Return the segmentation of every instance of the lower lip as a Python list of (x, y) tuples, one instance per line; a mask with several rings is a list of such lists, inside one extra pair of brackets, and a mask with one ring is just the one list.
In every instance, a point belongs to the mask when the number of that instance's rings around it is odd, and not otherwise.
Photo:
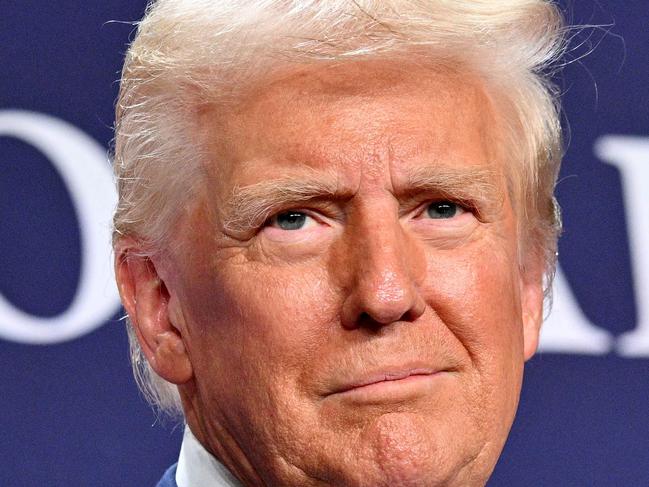
[(416, 374), (397, 380), (386, 380), (356, 387), (336, 393), (335, 396), (360, 403), (375, 403), (392, 402), (412, 399), (425, 394), (431, 392), (436, 383), (444, 374), (440, 372), (429, 374)]

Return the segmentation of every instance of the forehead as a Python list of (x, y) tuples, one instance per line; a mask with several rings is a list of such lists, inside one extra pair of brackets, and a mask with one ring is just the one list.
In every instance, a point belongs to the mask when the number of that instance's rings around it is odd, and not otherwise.
[(210, 157), (208, 167), (209, 173), (218, 173), (218, 180), (236, 180), (237, 184), (254, 183), (259, 174), (259, 166), (273, 166), (278, 171), (295, 170), (297, 166), (336, 172), (341, 178), (358, 176), (360, 171), (388, 165), (393, 177), (407, 178), (408, 171), (422, 165), (467, 166), (475, 165), (500, 167), (502, 159), (496, 150), (499, 131), (490, 101), (479, 77), (445, 67), (428, 67), (384, 61), (365, 61), (338, 65), (310, 66), (296, 68), (250, 90), (235, 104), (227, 109), (208, 108), (200, 112), (199, 128), (202, 142), (208, 145)]

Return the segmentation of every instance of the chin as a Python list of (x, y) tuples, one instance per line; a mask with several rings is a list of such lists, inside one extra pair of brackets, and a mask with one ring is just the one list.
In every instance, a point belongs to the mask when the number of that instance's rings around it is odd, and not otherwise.
[(351, 487), (415, 487), (460, 487), (484, 486), (493, 466), (485, 465), (485, 450), (478, 444), (471, 441), (461, 441), (467, 437), (461, 434), (454, 435), (443, 428), (435, 428), (440, 425), (429, 417), (410, 413), (388, 413), (377, 418), (364, 428), (359, 438), (359, 443), (353, 447), (356, 452), (349, 452), (355, 464), (350, 466), (350, 477), (334, 481), (331, 485), (343, 485)]

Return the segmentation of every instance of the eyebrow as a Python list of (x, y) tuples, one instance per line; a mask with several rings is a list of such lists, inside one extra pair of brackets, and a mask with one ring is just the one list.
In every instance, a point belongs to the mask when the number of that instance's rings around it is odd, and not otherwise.
[(505, 197), (504, 178), (500, 173), (491, 168), (485, 167), (458, 167), (437, 165), (420, 167), (411, 173), (408, 177), (408, 183), (402, 192), (397, 192), (397, 197), (412, 196), (420, 193), (429, 194), (436, 194), (470, 206), (484, 216), (497, 210), (501, 207)]
[[(279, 209), (320, 200), (330, 201), (334, 200), (347, 201), (355, 195), (355, 189), (345, 188), (339, 181), (334, 170), (322, 173), (313, 170), (305, 174), (266, 180), (246, 186), (235, 186), (230, 197), (222, 210), (224, 230), (236, 233), (248, 232), (262, 224)], [(399, 199), (415, 198), (422, 194), (451, 199), (475, 209), (481, 217), (494, 211), (503, 200), (503, 191), (498, 184), (498, 174), (491, 169), (483, 168), (461, 168), (449, 166), (432, 165), (419, 168), (408, 175), (406, 185), (395, 192), (395, 196)]]
[(322, 174), (310, 171), (306, 174), (261, 181), (257, 183), (245, 186), (234, 186), (231, 196), (224, 209), (223, 226), (226, 231), (243, 232), (257, 227), (264, 222), (279, 208), (320, 200), (349, 200), (355, 193), (351, 190), (345, 190), (339, 183), (333, 171)]

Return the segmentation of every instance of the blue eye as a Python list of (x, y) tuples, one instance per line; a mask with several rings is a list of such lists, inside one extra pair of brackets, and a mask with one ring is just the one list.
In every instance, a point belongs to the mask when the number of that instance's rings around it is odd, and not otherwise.
[(449, 219), (454, 217), (462, 210), (457, 204), (450, 202), (446, 201), (437, 202), (431, 203), (428, 207), (426, 211), (428, 216), (433, 219)]
[(307, 215), (303, 213), (294, 211), (290, 211), (276, 215), (271, 221), (271, 225), (275, 226), (283, 230), (289, 231), (302, 229), (307, 223)]

